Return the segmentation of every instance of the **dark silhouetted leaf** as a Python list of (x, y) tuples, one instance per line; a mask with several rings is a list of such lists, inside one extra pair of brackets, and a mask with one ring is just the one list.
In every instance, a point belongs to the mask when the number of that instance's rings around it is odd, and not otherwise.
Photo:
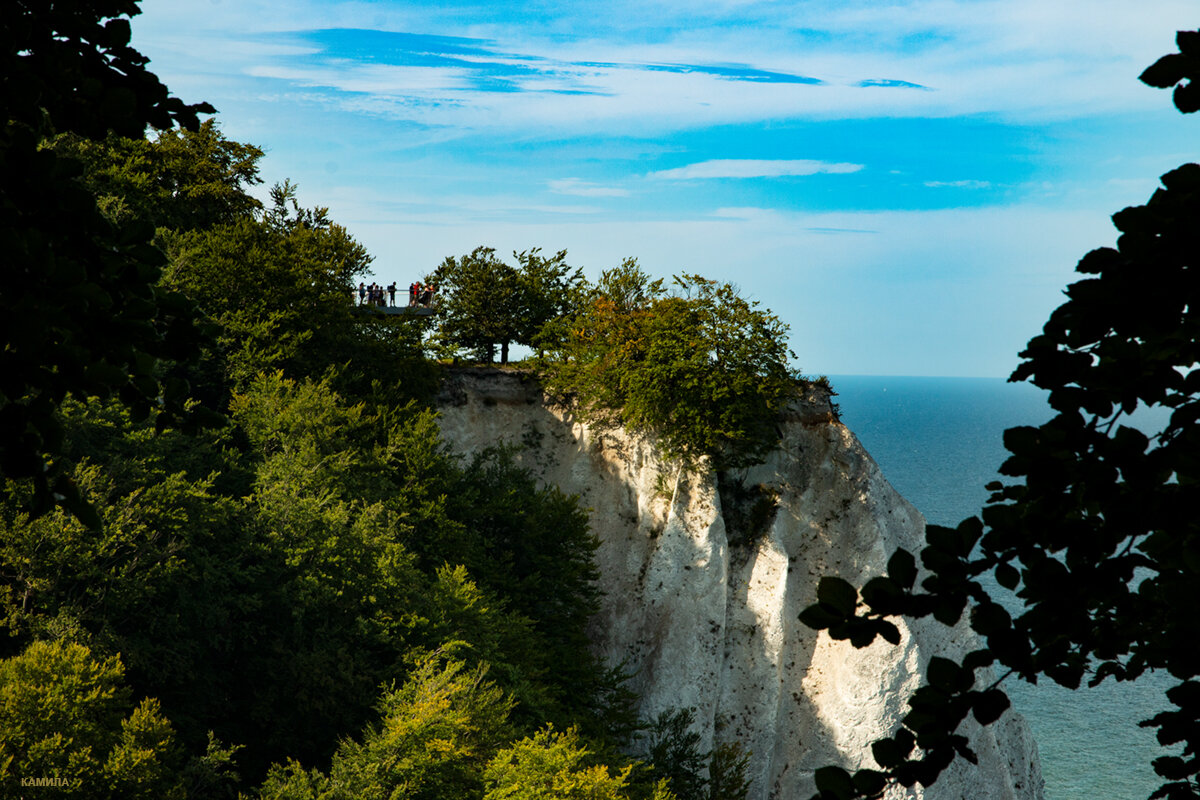
[(887, 566), (888, 575), (903, 589), (911, 589), (917, 576), (917, 569), (915, 559), (912, 554), (904, 550), (897, 550), (888, 561)]
[(975, 700), (973, 707), (973, 714), (978, 722), (984, 725), (990, 724), (998, 719), (1010, 705), (1010, 701), (1004, 692), (999, 689), (991, 689), (980, 694)]
[(826, 604), (846, 616), (851, 616), (855, 611), (858, 600), (858, 592), (851, 584), (842, 578), (826, 576), (819, 580), (817, 594), (819, 602)]
[(817, 768), (814, 773), (814, 780), (817, 788), (823, 797), (834, 798), (838, 800), (848, 800), (856, 795), (854, 784), (850, 775), (845, 769), (833, 766)]

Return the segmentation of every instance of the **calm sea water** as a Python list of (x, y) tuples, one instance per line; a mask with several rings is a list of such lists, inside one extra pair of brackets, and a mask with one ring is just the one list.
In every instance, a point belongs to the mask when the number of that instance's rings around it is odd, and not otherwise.
[[(988, 495), (983, 485), (999, 477), (996, 470), (1006, 457), (1001, 438), (1005, 427), (1041, 424), (1051, 416), (1044, 392), (1026, 384), (1008, 384), (1002, 379), (985, 379), (830, 376), (844, 420), (881, 467), (888, 481), (933, 523), (952, 526), (979, 511)], [(1005, 686), (1016, 708), (1026, 717), (1038, 742), (1048, 800), (1090, 800), (1094, 798), (1144, 800), (1161, 784), (1149, 762), (1166, 753), (1157, 745), (1152, 732), (1136, 725), (1169, 705), (1161, 693), (1173, 683), (1167, 675), (1153, 675), (1133, 685), (1108, 682), (1097, 688), (1071, 692), (1047, 681), (1036, 686), (1010, 681)]]

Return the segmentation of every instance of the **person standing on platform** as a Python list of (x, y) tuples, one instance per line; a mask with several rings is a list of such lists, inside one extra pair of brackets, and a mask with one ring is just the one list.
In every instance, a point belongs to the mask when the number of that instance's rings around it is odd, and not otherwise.
[(389, 306), (394, 307), (395, 305), (395, 297), (397, 288), (395, 280), (387, 286), (387, 291), (389, 298)]

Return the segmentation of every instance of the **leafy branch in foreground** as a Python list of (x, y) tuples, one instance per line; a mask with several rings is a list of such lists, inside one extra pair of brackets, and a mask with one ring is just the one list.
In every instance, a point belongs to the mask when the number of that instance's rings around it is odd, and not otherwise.
[(208, 104), (184, 105), (145, 67), (149, 60), (130, 46), (130, 17), (139, 13), (135, 0), (66, 0), (54, 3), (8, 2), (0, 4), (0, 231), (6, 261), (0, 281), (0, 477), (28, 481), (33, 489), (30, 508), (40, 514), (60, 503), (93, 526), (100, 520), (53, 457), (61, 450), (63, 432), (56, 413), (67, 394), (118, 396), (140, 419), (154, 415), (160, 424), (205, 422), (204, 415), (188, 411), (189, 386), (182, 380), (161, 377), (161, 360), (187, 360), (203, 341), (192, 302), (156, 284), (165, 257), (151, 244), (154, 228), (144, 224), (112, 225), (78, 178), (83, 165), (42, 146), (50, 137), (67, 132), (98, 141), (110, 133), (143, 139), (147, 126), (197, 128), (200, 113), (214, 113)]
[[(1084, 278), (1067, 287), (1068, 298), (1027, 346), (1011, 381), (1029, 380), (1047, 391), (1056, 416), (1039, 427), (1016, 427), (1005, 432), (1004, 443), (1011, 454), (999, 471), (1018, 482), (989, 484), (990, 498), (981, 515), (951, 528), (930, 526), (920, 560), (928, 573), (916, 590), (916, 559), (900, 550), (890, 559), (887, 573), (866, 583), (860, 591), (838, 578), (822, 578), (817, 603), (801, 613), (802, 622), (863, 648), (879, 635), (895, 644), (898, 633), (887, 616), (932, 617), (946, 625), (956, 624), (970, 603), (969, 624), (986, 644), (961, 660), (933, 659), (927, 683), (912, 696), (900, 730), (871, 747), (879, 770), (824, 767), (815, 776), (820, 798), (879, 797), (888, 784), (931, 784), (956, 757), (976, 760), (958, 725), (971, 713), (983, 725), (997, 720), (1009, 704), (995, 680), (979, 688), (976, 670), (998, 664), (1004, 673), (1033, 683), (1043, 676), (1071, 689), (1107, 680), (1134, 681), (1150, 670), (1165, 670), (1180, 682), (1165, 693), (1173, 707), (1140, 724), (1155, 729), (1161, 746), (1182, 749), (1154, 760), (1154, 770), (1165, 781), (1151, 798), (1199, 798), (1200, 750), (1200, 617), (1195, 612), (1200, 566), (1200, 520), (1194, 504), (1200, 477), (1200, 287), (1196, 259), (1200, 249), (1200, 164), (1186, 164), (1162, 176), (1162, 184), (1146, 205), (1127, 208), (1112, 217), (1120, 234), (1116, 248), (1093, 249), (1077, 265)], [(1178, 33), (1179, 54), (1168, 55), (1143, 73), (1142, 81), (1161, 88), (1175, 87), (1175, 105), (1185, 113), (1200, 109), (1200, 31)], [(979, 579), (987, 573), (1025, 604), (1015, 618), (989, 595)], [(1149, 436), (1130, 424), (1129, 416), (1141, 406), (1170, 411), (1168, 420)]]

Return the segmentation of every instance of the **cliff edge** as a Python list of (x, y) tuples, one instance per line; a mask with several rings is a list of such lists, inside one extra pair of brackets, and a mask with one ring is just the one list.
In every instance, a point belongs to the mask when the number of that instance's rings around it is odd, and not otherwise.
[[(923, 544), (924, 519), (886, 480), (852, 433), (833, 416), (828, 395), (817, 388), (794, 403), (783, 421), (781, 443), (762, 465), (719, 475), (712, 471), (685, 472), (660, 457), (653, 441), (618, 429), (591, 427), (547, 403), (537, 382), (525, 373), (492, 369), (453, 369), (447, 374), (439, 400), (442, 434), (456, 449), (467, 454), (505, 441), (521, 447), (520, 460), (542, 481), (581, 497), (600, 545), (597, 555), (604, 601), (591, 630), (594, 645), (612, 665), (626, 660), (645, 719), (667, 710), (694, 707), (702, 746), (737, 740), (749, 751), (753, 800), (803, 800), (814, 794), (813, 770), (827, 764), (874, 767), (869, 743), (894, 730), (932, 655), (963, 653), (973, 642), (965, 628), (948, 629), (932, 621), (898, 620), (903, 639), (898, 647), (879, 641), (861, 651), (803, 626), (797, 615), (815, 600), (816, 583), (822, 575), (838, 575), (858, 586), (879, 573), (896, 547), (917, 553)], [(1043, 787), (1035, 744), (1023, 718), (1011, 710), (990, 728), (966, 728), (979, 766), (957, 760), (933, 787), (897, 793), (895, 797), (995, 800), (1037, 800)]]

